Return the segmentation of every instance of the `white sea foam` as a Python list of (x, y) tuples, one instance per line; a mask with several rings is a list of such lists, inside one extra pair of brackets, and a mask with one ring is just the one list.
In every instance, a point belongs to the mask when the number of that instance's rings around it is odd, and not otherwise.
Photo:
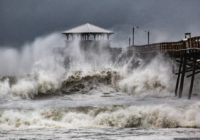
[(168, 105), (163, 105), (141, 106), (119, 107), (115, 107), (89, 108), (85, 107), (81, 108), (65, 109), (64, 108), (60, 109), (50, 109), (28, 110), (9, 110), (1, 111), (0, 120), (0, 127), (15, 128), (41, 128), (46, 127), (50, 128), (61, 127), (67, 128), (96, 127), (101, 127), (105, 128), (110, 127), (133, 128), (137, 127), (148, 128), (161, 128), (194, 127), (200, 127), (200, 103), (196, 103), (186, 107), (175, 107)]

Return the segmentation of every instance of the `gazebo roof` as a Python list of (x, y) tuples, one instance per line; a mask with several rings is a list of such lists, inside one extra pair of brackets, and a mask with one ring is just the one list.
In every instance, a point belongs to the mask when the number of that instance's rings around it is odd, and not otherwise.
[(113, 32), (102, 28), (95, 25), (89, 24), (91, 23), (87, 23), (82, 25), (81, 25), (65, 31), (64, 30), (63, 34), (113, 34)]

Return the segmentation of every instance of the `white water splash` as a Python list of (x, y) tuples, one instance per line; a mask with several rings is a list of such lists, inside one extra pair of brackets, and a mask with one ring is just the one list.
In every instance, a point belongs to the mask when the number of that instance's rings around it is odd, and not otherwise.
[(200, 128), (200, 106), (199, 102), (192, 104), (187, 107), (176, 107), (168, 105), (157, 105), (145, 106), (143, 105), (139, 106), (119, 107), (115, 107), (89, 108), (85, 107), (80, 110), (79, 108), (69, 109), (71, 108), (50, 109), (28, 110), (9, 110), (1, 111), (0, 120), (0, 128), (44, 128), (42, 127), (49, 128), (80, 128), (84, 127), (89, 128), (97, 127), (104, 128), (112, 127), (129, 128), (141, 127), (144, 128), (175, 128), (179, 127), (188, 128)]
[[(32, 98), (40, 93), (45, 94), (50, 94), (55, 93), (57, 89), (61, 88), (62, 83), (68, 76), (73, 74), (74, 72), (79, 71), (85, 76), (90, 75), (94, 72), (99, 71), (105, 70), (114, 71), (118, 73), (119, 77), (114, 80), (115, 86), (119, 91), (119, 89), (128, 93), (139, 94), (144, 93), (148, 94), (152, 91), (154, 94), (159, 92), (160, 94), (168, 93), (172, 90), (172, 86), (173, 82), (171, 82), (172, 77), (171, 66), (168, 61), (161, 56), (156, 57), (145, 66), (140, 64), (139, 68), (133, 69), (130, 68), (132, 61), (142, 61), (133, 55), (131, 58), (122, 60), (125, 61), (118, 64), (111, 60), (112, 54), (102, 47), (99, 47), (98, 51), (89, 50), (85, 51), (81, 48), (80, 42), (76, 40), (70, 43), (66, 44), (65, 39), (63, 36), (56, 34), (52, 34), (45, 37), (37, 38), (33, 43), (23, 46), (21, 52), (14, 49), (7, 49), (1, 51), (2, 55), (0, 55), (0, 66), (3, 66), (3, 69), (0, 69), (0, 74), (3, 76), (13, 76), (17, 77), (17, 82), (7, 87), (6, 92), (5, 88), (0, 90), (0, 92), (4, 92), (3, 94), (7, 94), (15, 96), (20, 96), (23, 98)], [(2, 61), (8, 59), (9, 61), (9, 65), (5, 65)], [(91, 43), (89, 47), (98, 47)], [(2, 86), (6, 81), (1, 82)], [(65, 65), (67, 59), (68, 61)]]
[(154, 95), (155, 94), (161, 94), (173, 92), (174, 88), (175, 80), (173, 79), (172, 66), (169, 62), (169, 61), (164, 58), (160, 55), (159, 55), (156, 57), (146, 65), (142, 65), (139, 67), (133, 70), (128, 74), (124, 75), (125, 79), (124, 77), (119, 83), (119, 86), (122, 90), (131, 94), (139, 94), (143, 93), (150, 94), (152, 91)]

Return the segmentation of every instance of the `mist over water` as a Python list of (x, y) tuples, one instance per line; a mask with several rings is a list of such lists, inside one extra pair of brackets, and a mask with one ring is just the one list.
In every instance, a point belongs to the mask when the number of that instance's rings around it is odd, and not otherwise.
[(81, 41), (66, 42), (65, 37), (57, 33), (46, 36), (37, 38), (34, 42), (25, 44), (19, 51), (13, 48), (5, 48), (0, 50), (0, 74), (1, 78), (0, 83), (0, 128), (8, 130), (15, 129), (62, 128), (66, 128), (70, 129), (77, 128), (180, 128), (200, 128), (200, 113), (200, 102), (196, 100), (189, 101), (184, 99), (180, 101), (174, 97), (174, 92), (175, 78), (172, 72), (174, 65), (170, 59), (159, 54), (147, 60), (141, 58), (136, 55), (128, 56), (126, 48), (113, 59), (113, 54), (105, 48), (103, 43), (98, 45), (91, 42), (88, 50), (81, 48)]

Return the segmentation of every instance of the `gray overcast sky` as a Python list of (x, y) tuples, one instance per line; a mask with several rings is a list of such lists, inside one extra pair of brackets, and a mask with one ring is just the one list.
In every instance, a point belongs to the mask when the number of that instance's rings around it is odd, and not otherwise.
[(144, 29), (149, 29), (152, 33), (152, 41), (158, 41), (173, 40), (179, 39), (183, 36), (184, 32), (191, 32), (196, 35), (200, 34), (200, 0), (0, 0), (0, 46), (7, 45), (15, 45), (13, 46), (21, 45), (27, 41), (31, 41), (35, 38), (52, 32), (64, 30), (83, 23), (88, 22), (110, 29), (115, 29), (124, 25), (138, 25)]

